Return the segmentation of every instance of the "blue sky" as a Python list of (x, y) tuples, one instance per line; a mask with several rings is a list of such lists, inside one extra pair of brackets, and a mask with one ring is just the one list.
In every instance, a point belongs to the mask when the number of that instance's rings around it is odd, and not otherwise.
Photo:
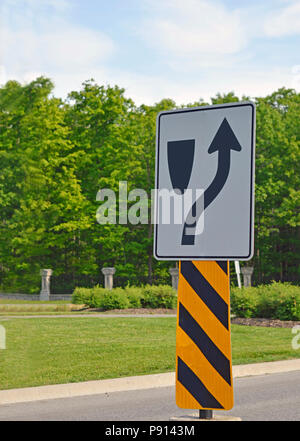
[(167, 97), (172, 98), (179, 104), (196, 101), (200, 98), (207, 100), (218, 92), (225, 93), (233, 90), (240, 96), (263, 96), (282, 86), (300, 89), (300, 0), (254, 0), (250, 1), (239, 0), (1, 0), (0, 85), (12, 78), (26, 83), (40, 75), (49, 76), (55, 83), (55, 95), (64, 97), (72, 90), (78, 90), (83, 81), (93, 77), (100, 84), (117, 84), (126, 89), (126, 93), (138, 104), (151, 104)]

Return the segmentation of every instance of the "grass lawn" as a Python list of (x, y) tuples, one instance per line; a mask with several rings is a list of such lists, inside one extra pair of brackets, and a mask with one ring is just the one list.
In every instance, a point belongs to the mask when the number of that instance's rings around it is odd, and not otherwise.
[(0, 316), (15, 315), (28, 315), (40, 313), (57, 313), (70, 312), (74, 310), (82, 309), (82, 305), (74, 305), (69, 302), (62, 301), (58, 302), (37, 302), (33, 301), (29, 303), (25, 301), (13, 301), (10, 304), (8, 300), (6, 300), (3, 302), (0, 301)]
[(26, 300), (10, 299), (6, 299), (0, 298), (0, 305), (3, 304), (14, 304), (23, 305), (42, 304), (46, 304), (50, 305), (57, 304), (69, 304), (70, 302), (71, 301), (63, 300), (54, 300), (44, 301), (40, 301), (38, 296), (37, 295), (37, 300)]
[(1, 311), (0, 307), (0, 320), (6, 317), (23, 317), (46, 316), (56, 316), (65, 315), (78, 316), (78, 314), (83, 314), (88, 316), (92, 316), (98, 313), (95, 312), (77, 309), (79, 310), (62, 309), (52, 308), (53, 309), (44, 308), (46, 309), (37, 308), (37, 310), (32, 309), (28, 311), (11, 309), (7, 313), (7, 310)]
[[(154, 318), (98, 318), (88, 317), (75, 319), (53, 318), (9, 319), (0, 318), (0, 322), (6, 329), (7, 350), (0, 350), (0, 388), (3, 389), (83, 381), (173, 371), (175, 367), (175, 343), (176, 317)], [(294, 358), (300, 358), (300, 352), (291, 348), (292, 329), (253, 327), (232, 325), (233, 364), (238, 364)]]

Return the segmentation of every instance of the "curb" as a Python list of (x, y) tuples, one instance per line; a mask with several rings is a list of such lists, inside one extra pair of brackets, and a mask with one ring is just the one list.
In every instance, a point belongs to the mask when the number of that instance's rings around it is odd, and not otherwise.
[[(175, 372), (168, 373), (129, 377), (73, 383), (25, 388), (6, 390), (0, 391), (0, 405), (52, 399), (57, 399), (92, 395), (105, 394), (116, 392), (120, 392), (174, 386), (175, 384)], [(233, 377), (236, 378), (251, 376), (270, 374), (300, 370), (300, 359), (294, 359), (290, 360), (240, 365), (233, 366)]]

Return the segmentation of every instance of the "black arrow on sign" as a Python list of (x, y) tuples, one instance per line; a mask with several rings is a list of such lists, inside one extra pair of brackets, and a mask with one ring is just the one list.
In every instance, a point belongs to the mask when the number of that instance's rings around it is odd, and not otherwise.
[[(231, 150), (241, 151), (241, 146), (238, 140), (226, 118), (225, 117), (209, 147), (208, 152), (210, 154), (218, 151), (218, 168), (215, 177), (209, 187), (205, 191), (201, 198), (204, 197), (203, 205), (203, 211), (207, 208), (218, 195), (220, 193), (226, 182), (229, 174), (230, 168)], [(189, 212), (186, 220), (184, 226), (181, 244), (184, 245), (194, 245), (195, 238), (195, 234), (187, 234), (186, 228), (195, 228), (198, 220), (203, 212), (197, 213), (196, 221), (194, 218), (196, 211), (197, 205), (199, 205), (199, 198), (193, 205)], [(193, 223), (188, 221), (194, 219)]]

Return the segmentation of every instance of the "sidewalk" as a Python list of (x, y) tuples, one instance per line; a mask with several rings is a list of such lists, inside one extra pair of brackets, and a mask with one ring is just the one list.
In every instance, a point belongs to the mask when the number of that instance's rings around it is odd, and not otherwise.
[[(130, 377), (74, 383), (25, 388), (6, 390), (0, 391), (0, 404), (8, 404), (35, 401), (53, 399), (112, 393), (117, 392), (165, 387), (171, 387), (175, 385), (175, 372), (169, 373)], [(277, 361), (273, 362), (249, 364), (233, 366), (233, 378), (249, 376), (261, 375), (300, 370), (300, 359), (292, 359), (294, 360)]]

